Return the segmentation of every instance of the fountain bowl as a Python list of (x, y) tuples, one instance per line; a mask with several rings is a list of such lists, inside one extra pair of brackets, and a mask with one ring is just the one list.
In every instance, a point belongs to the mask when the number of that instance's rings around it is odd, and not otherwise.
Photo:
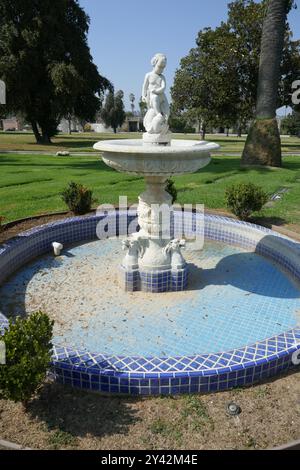
[(103, 161), (109, 166), (118, 171), (133, 174), (147, 176), (163, 176), (178, 175), (195, 172), (204, 167), (211, 161), (210, 152), (219, 149), (218, 144), (194, 140), (172, 140), (170, 145), (145, 145), (141, 139), (121, 139), (119, 140), (107, 140), (98, 142), (94, 145), (94, 149), (100, 151), (103, 155)]

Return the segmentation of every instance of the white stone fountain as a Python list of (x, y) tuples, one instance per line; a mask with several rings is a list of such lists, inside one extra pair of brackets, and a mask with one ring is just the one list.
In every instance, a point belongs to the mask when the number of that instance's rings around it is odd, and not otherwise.
[[(168, 127), (169, 105), (165, 94), (166, 82), (163, 72), (167, 61), (165, 55), (159, 53), (152, 58), (153, 71), (146, 74), (143, 87), (142, 98), (147, 104), (148, 110), (144, 119), (144, 125), (147, 132), (143, 134), (143, 139), (101, 141), (93, 145), (95, 149), (101, 151), (105, 163), (118, 171), (137, 175), (144, 176), (146, 184), (146, 191), (139, 196), (138, 217), (140, 231), (132, 235), (123, 242), (123, 247), (127, 252), (121, 266), (125, 289), (130, 291), (139, 290), (154, 292), (161, 292), (186, 289), (188, 278), (188, 267), (181, 253), (181, 249), (185, 244), (185, 240), (173, 239), (170, 224), (172, 217), (172, 198), (165, 190), (166, 182), (169, 176), (195, 172), (210, 162), (210, 151), (218, 149), (220, 145), (194, 140), (173, 140)], [(169, 217), (165, 217), (168, 212)]]

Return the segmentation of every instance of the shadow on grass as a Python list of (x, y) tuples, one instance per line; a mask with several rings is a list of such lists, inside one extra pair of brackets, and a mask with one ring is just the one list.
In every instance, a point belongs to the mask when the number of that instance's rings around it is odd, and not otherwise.
[(288, 222), (284, 219), (280, 217), (272, 216), (268, 217), (264, 216), (258, 216), (254, 217), (250, 217), (249, 222), (255, 224), (263, 226), (271, 229), (273, 225), (280, 226), (287, 224)]
[[(20, 159), (16, 157), (0, 157), (0, 168), (3, 163), (12, 167), (32, 168), (41, 167), (46, 170), (58, 170), (73, 169), (88, 170), (86, 171), (93, 170), (99, 172), (99, 170), (109, 172), (115, 172), (115, 170), (111, 168), (104, 164), (99, 157), (95, 154), (90, 157), (50, 157), (54, 159), (52, 161), (45, 163), (45, 156), (41, 155), (39, 161), (38, 158), (35, 162), (27, 161), (23, 158), (20, 162)], [(60, 158), (60, 162), (64, 159), (62, 163), (58, 164), (57, 158)], [(91, 157), (95, 156), (95, 160), (91, 161)], [(40, 157), (37, 154), (35, 157), (36, 158)]]
[[(248, 166), (241, 166), (241, 158), (239, 157), (217, 156), (218, 157), (213, 157), (211, 162), (208, 166), (203, 169), (199, 169), (197, 173), (211, 173), (216, 174), (221, 173), (225, 173), (225, 177), (227, 172), (231, 172), (236, 171), (237, 174), (242, 173), (244, 174), (252, 171), (256, 171), (260, 173), (265, 173), (274, 171), (271, 167), (255, 166), (252, 167)], [(300, 162), (298, 162), (298, 167), (300, 170)]]
[[(92, 153), (87, 157), (76, 156), (66, 157), (60, 157), (37, 154), (33, 156), (29, 154), (29, 158), (34, 158), (34, 161), (30, 161), (26, 158), (26, 154), (21, 156), (12, 154), (8, 155), (6, 154), (0, 155), (0, 164), (5, 164), (13, 166), (30, 167), (37, 167), (41, 166), (44, 168), (62, 168), (62, 164), (58, 164), (58, 162), (63, 162), (63, 168), (100, 170), (111, 171), (116, 171), (106, 165), (101, 161), (100, 154), (96, 153)], [(241, 167), (241, 159), (238, 157), (233, 157), (219, 156), (217, 157), (213, 157), (211, 162), (205, 169), (201, 169), (196, 172), (202, 175), (205, 173), (208, 174), (224, 174), (225, 178), (227, 172), (239, 174), (246, 174), (255, 171), (263, 174), (276, 171), (281, 171), (278, 168), (274, 169), (270, 167), (256, 166), (250, 167)], [(300, 170), (300, 158), (295, 161), (288, 161), (284, 160), (283, 169), (296, 170)]]
[[(70, 140), (66, 140), (55, 142), (52, 143), (53, 146), (58, 147), (60, 146), (65, 148), (82, 149), (91, 149), (96, 142), (97, 144), (98, 140), (96, 139), (91, 139), (87, 138), (83, 140), (77, 140), (70, 138)], [(49, 148), (51, 149), (51, 145)]]
[(128, 427), (139, 420), (131, 405), (139, 399), (127, 397), (106, 397), (99, 394), (82, 391), (74, 389), (54, 383), (49, 383), (44, 386), (38, 396), (28, 403), (26, 410), (33, 418), (44, 422), (48, 430), (59, 430), (70, 434), (75, 437), (84, 437), (88, 435), (98, 437), (102, 437), (115, 434), (126, 434), (128, 431)]

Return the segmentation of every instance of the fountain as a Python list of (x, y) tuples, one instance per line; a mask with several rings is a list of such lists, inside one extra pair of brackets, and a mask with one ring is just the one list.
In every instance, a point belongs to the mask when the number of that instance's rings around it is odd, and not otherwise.
[[(154, 71), (146, 75), (143, 88), (143, 97), (149, 107), (144, 121), (146, 132), (141, 140), (119, 140), (99, 142), (94, 147), (102, 153), (104, 162), (119, 171), (144, 176), (147, 190), (139, 197), (138, 210), (98, 211), (94, 214), (60, 220), (30, 229), (0, 246), (0, 334), (9, 327), (8, 319), (42, 309), (54, 320), (52, 369), (58, 382), (78, 388), (112, 394), (135, 395), (160, 395), (213, 392), (254, 384), (293, 368), (300, 362), (300, 244), (267, 228), (205, 212), (203, 226), (204, 248), (195, 245), (182, 256), (185, 240), (177, 228), (183, 212), (172, 207), (170, 195), (165, 191), (166, 180), (173, 175), (195, 172), (209, 163), (211, 150), (217, 149), (217, 144), (187, 140), (172, 140), (168, 126), (169, 107), (165, 94), (165, 79), (162, 74), (166, 61), (165, 55), (157, 54), (152, 61)], [(188, 240), (195, 235), (194, 227), (204, 214), (185, 210), (186, 226), (183, 234)], [(140, 230), (136, 233), (132, 223), (137, 215)], [(121, 289), (117, 279), (121, 272), (125, 289)], [(152, 295), (147, 292), (166, 292), (160, 295)], [(121, 263), (122, 249), (127, 253)], [(99, 224), (108, 230), (99, 231)]]
[(152, 60), (153, 70), (146, 74), (143, 86), (142, 97), (148, 108), (144, 121), (145, 132), (142, 139), (101, 141), (95, 144), (94, 148), (102, 152), (104, 163), (118, 171), (143, 176), (146, 183), (146, 191), (139, 196), (138, 215), (139, 231), (123, 242), (123, 247), (127, 252), (121, 266), (122, 277), (125, 290), (130, 291), (142, 290), (148, 292), (155, 292), (178, 291), (186, 289), (188, 278), (188, 267), (180, 250), (185, 244), (184, 240), (174, 239), (172, 235), (172, 199), (170, 195), (165, 189), (167, 179), (171, 176), (195, 172), (210, 163), (210, 152), (219, 148), (219, 145), (195, 140), (173, 140), (168, 127), (169, 105), (165, 94), (166, 82), (163, 72), (166, 66), (167, 60), (165, 54), (157, 53)]

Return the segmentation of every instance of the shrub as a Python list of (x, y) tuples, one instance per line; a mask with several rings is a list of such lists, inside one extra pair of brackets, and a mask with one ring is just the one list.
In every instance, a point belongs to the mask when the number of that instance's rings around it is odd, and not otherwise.
[(262, 188), (252, 183), (240, 183), (227, 188), (225, 194), (226, 198), (227, 206), (236, 216), (242, 220), (247, 220), (252, 212), (259, 211), (261, 210), (263, 206), (268, 200), (268, 196)]
[(0, 391), (3, 396), (16, 402), (19, 401), (26, 403), (37, 390), (46, 376), (47, 369), (51, 359), (51, 352), (52, 346), (51, 342), (53, 326), (53, 322), (49, 319), (47, 315), (41, 312), (37, 312), (24, 319), (18, 317), (14, 323), (10, 322), (9, 328), (4, 333), (3, 337), (1, 338), (5, 345), (6, 355), (6, 360), (5, 365), (0, 365)]
[(93, 202), (92, 195), (92, 191), (80, 184), (74, 182), (70, 182), (68, 186), (64, 190), (61, 194), (62, 199), (68, 207), (74, 214), (79, 215), (84, 214), (90, 211)]
[(84, 132), (88, 133), (92, 132), (92, 128), (91, 124), (87, 123), (84, 125)]
[(177, 190), (175, 186), (174, 181), (170, 179), (168, 179), (166, 183), (166, 189), (165, 187), (166, 192), (168, 192), (172, 197), (172, 205), (177, 199)]

